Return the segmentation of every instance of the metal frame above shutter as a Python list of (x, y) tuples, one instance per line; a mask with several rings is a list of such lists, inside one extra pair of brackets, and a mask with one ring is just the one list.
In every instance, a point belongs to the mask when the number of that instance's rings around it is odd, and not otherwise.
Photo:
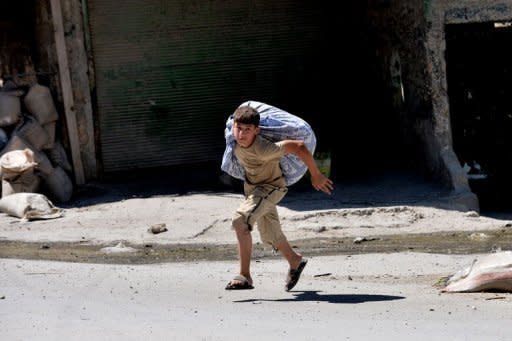
[(283, 84), (290, 81), (289, 76), (302, 71), (304, 60), (312, 51), (321, 34), (318, 16), (318, 5), (311, 1), (283, 0), (250, 1), (192, 0), (167, 1), (161, 0), (89, 0), (90, 26), (95, 67), (97, 100), (103, 168), (105, 172), (220, 160), (224, 147), (223, 131), (226, 118), (241, 102), (250, 99), (265, 101), (277, 105), (283, 90)]

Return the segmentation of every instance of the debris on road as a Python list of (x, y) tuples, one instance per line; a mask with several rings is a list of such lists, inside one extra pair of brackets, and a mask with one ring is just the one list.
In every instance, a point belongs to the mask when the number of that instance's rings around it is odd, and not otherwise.
[(441, 292), (472, 292), (487, 291), (512, 292), (512, 251), (505, 251), (491, 254), (474, 260), (471, 266), (459, 271), (447, 279), (447, 285)]
[(120, 241), (116, 246), (112, 247), (105, 247), (100, 250), (100, 251), (108, 254), (117, 253), (125, 253), (134, 252), (138, 251), (136, 249), (125, 245), (123, 241)]
[(359, 237), (355, 238), (353, 242), (356, 244), (359, 244), (365, 241), (370, 241), (379, 240), (379, 238), (373, 237)]
[(156, 224), (151, 226), (148, 230), (148, 232), (155, 234), (163, 233), (164, 232), (168, 231), (168, 230), (165, 223), (159, 223), (161, 224)]

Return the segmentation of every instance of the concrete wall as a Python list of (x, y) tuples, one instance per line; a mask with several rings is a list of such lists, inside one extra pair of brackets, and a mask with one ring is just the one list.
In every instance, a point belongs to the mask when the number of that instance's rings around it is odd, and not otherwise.
[(450, 23), (462, 23), (484, 21), (509, 20), (512, 16), (511, 7), (512, 1), (464, 1), (406, 0), (400, 1), (372, 0), (369, 7), (369, 21), (380, 33), (380, 44), (376, 47), (383, 63), (383, 76), (390, 86), (395, 110), (400, 111), (404, 146), (409, 149), (412, 162), (422, 165), (426, 175), (442, 182), (452, 189), (455, 199), (463, 209), (478, 209), (478, 199), (471, 191), (466, 175), (462, 169), (453, 149), (447, 90), (445, 52), (445, 42), (444, 25)]
[(504, 21), (512, 19), (512, 1), (489, 1), (433, 0), (425, 2), (425, 15), (428, 29), (426, 33), (427, 69), (430, 74), (428, 83), (431, 89), (433, 116), (432, 125), (427, 134), (432, 137), (432, 142), (433, 150), (439, 152), (440, 158), (440, 171), (445, 173), (453, 190), (462, 195), (470, 191), (467, 179), (453, 150), (450, 120), (450, 108), (449, 108), (445, 53), (446, 48), (445, 35), (445, 24), (458, 24), (493, 21)]

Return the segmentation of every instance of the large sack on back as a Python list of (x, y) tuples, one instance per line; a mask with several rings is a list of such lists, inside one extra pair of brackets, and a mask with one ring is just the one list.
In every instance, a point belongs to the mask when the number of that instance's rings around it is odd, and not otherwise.
[[(260, 135), (274, 142), (280, 141), (288, 139), (293, 140), (303, 140), (309, 151), (313, 154), (316, 147), (316, 137), (310, 125), (302, 119), (283, 110), (257, 101), (246, 101), (239, 106), (250, 106), (259, 112), (260, 116)], [(235, 140), (232, 132), (233, 120), (233, 115), (230, 115), (227, 121), (225, 130), (226, 148), (222, 160), (221, 169), (230, 175), (241, 180), (245, 180), (245, 172), (234, 154)], [(287, 185), (291, 185), (300, 180), (307, 170), (307, 166), (294, 154), (287, 154), (281, 159), (280, 163)]]
[(35, 193), (18, 193), (2, 198), (0, 201), (0, 212), (13, 216), (27, 220), (46, 219), (61, 217), (63, 213), (61, 209), (53, 205), (44, 195)]

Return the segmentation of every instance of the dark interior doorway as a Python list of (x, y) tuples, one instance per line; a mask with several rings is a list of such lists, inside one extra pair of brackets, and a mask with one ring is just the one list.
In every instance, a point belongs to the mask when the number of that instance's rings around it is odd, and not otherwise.
[(386, 82), (384, 75), (389, 69), (383, 57), (387, 52), (379, 50), (379, 40), (385, 39), (379, 29), (372, 25), (367, 2), (353, 0), (342, 5), (323, 3), (323, 18), (317, 18), (322, 23), (324, 35), (306, 69), (306, 77), (302, 82), (295, 84), (289, 83), (291, 91), (285, 94), (280, 100), (286, 103), (291, 112), (302, 113), (315, 129), (318, 139), (318, 151), (331, 151), (332, 159), (332, 176), (337, 180), (358, 181), (409, 167), (400, 129), (399, 114), (392, 106), (390, 87)]
[(454, 149), (462, 165), (467, 170), (471, 188), (478, 196), (482, 210), (510, 210), (512, 206), (509, 193), (512, 187), (512, 52), (508, 47), (512, 42), (512, 27), (505, 23), (489, 23), (446, 25), (446, 51), (448, 90)]

